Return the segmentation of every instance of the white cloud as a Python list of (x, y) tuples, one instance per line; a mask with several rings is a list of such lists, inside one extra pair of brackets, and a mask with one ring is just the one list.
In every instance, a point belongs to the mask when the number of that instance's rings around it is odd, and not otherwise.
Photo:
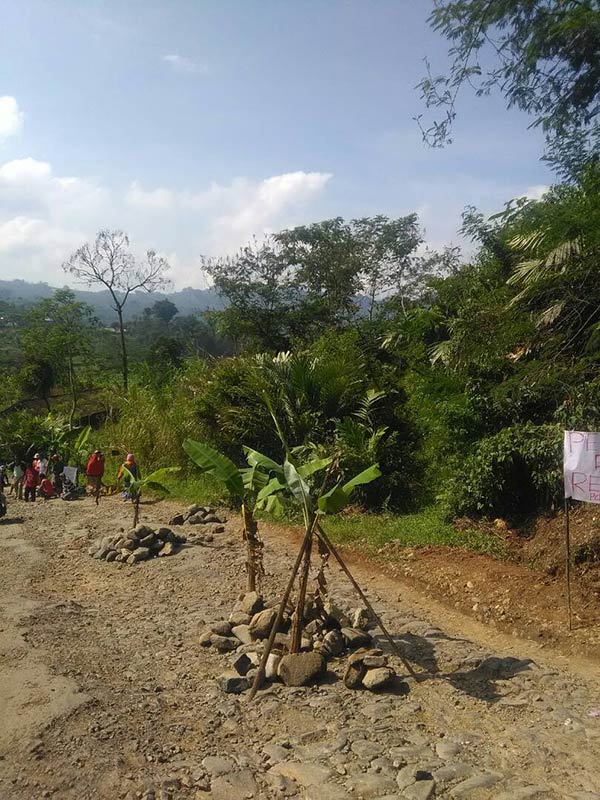
[(198, 219), (199, 214), (208, 222), (200, 245), (214, 253), (230, 252), (247, 243), (254, 235), (259, 236), (279, 228), (292, 225), (311, 200), (321, 193), (332, 177), (330, 173), (297, 171), (270, 177), (256, 183), (244, 178), (236, 178), (226, 185), (212, 182), (208, 189), (200, 192), (181, 191), (177, 192), (163, 187), (147, 190), (138, 182), (133, 182), (126, 193), (126, 202), (140, 212), (164, 212), (177, 210), (179, 218)]
[[(332, 177), (331, 173), (297, 171), (268, 178), (255, 185), (243, 184), (232, 185), (230, 191), (224, 195), (230, 207), (213, 222), (211, 235), (212, 243), (218, 250), (228, 252), (248, 242), (253, 235), (261, 236), (278, 228), (292, 225), (297, 218), (298, 212), (305, 208), (307, 203), (323, 190)], [(221, 187), (215, 187), (213, 193), (222, 194)]]
[(177, 54), (167, 54), (162, 56), (161, 55), (161, 60), (166, 63), (177, 72), (185, 74), (190, 74), (207, 75), (209, 71), (207, 66), (196, 61), (188, 57)]
[(28, 157), (7, 162), (0, 166), (0, 220), (9, 215), (25, 215), (29, 217), (42, 217), (50, 220), (61, 219), (69, 213), (80, 219), (86, 216), (94, 216), (107, 199), (107, 191), (95, 182), (75, 177), (54, 177), (50, 163)]
[(253, 181), (240, 177), (224, 184), (213, 182), (206, 189), (177, 190), (167, 187), (146, 188), (138, 181), (133, 181), (124, 192), (110, 189), (91, 179), (56, 175), (48, 162), (28, 157), (0, 163), (0, 276), (44, 281), (54, 285), (64, 285), (66, 278), (60, 266), (74, 250), (85, 241), (91, 241), (100, 228), (119, 228), (129, 232), (134, 250), (141, 255), (148, 247), (167, 254), (172, 267), (171, 274), (176, 286), (206, 286), (206, 277), (200, 270), (200, 254), (215, 255), (230, 253), (256, 235), (312, 220), (318, 214), (308, 210), (332, 177), (329, 173), (296, 171)]
[(24, 115), (19, 109), (18, 104), (15, 98), (10, 95), (0, 96), (0, 143), (10, 137), (19, 133), (22, 127)]
[(134, 207), (151, 210), (164, 210), (172, 207), (176, 199), (174, 194), (170, 189), (158, 188), (148, 191), (144, 190), (139, 182), (135, 181), (131, 183), (125, 199), (127, 203)]

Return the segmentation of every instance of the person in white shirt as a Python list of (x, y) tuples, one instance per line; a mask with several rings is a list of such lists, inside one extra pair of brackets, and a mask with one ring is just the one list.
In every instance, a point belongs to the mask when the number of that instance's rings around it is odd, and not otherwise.
[(37, 461), (36, 468), (37, 472), (41, 475), (44, 474), (45, 476), (47, 469), (47, 460), (44, 456), (40, 456)]

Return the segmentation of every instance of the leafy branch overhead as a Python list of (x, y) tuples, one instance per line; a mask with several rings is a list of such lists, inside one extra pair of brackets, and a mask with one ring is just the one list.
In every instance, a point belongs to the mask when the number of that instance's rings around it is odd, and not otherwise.
[(506, 99), (508, 107), (516, 107), (532, 116), (532, 125), (541, 127), (547, 136), (549, 159), (571, 175), (575, 166), (580, 167), (600, 146), (600, 10), (595, 0), (436, 0), (428, 22), (449, 42), (450, 68), (448, 74), (434, 75), (427, 61), (427, 74), (418, 85), (427, 106), (441, 110), (444, 116), (428, 125), (418, 118), (425, 140), (436, 147), (451, 141), (451, 133), (457, 114), (458, 96), (462, 89), (472, 88), (478, 96), (489, 94), (494, 89), (499, 89)]

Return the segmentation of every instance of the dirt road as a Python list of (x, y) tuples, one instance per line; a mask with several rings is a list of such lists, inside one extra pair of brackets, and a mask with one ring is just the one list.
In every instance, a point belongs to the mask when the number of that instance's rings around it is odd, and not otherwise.
[[(11, 519), (0, 524), (0, 791), (1, 800), (150, 798), (210, 800), (293, 797), (323, 800), (342, 798), (560, 798), (600, 798), (600, 679), (593, 663), (570, 661), (519, 639), (508, 638), (422, 598), (401, 583), (357, 566), (356, 575), (417, 668), (431, 675), (418, 683), (410, 678), (384, 694), (347, 690), (339, 679), (344, 663), (331, 662), (329, 679), (321, 686), (293, 689), (274, 684), (249, 705), (245, 696), (225, 695), (216, 686), (215, 677), (228, 667), (231, 657), (198, 646), (204, 623), (227, 617), (244, 582), (243, 559), (235, 521), (210, 544), (189, 546), (175, 556), (130, 567), (93, 560), (86, 551), (92, 538), (129, 526), (129, 511), (119, 499), (105, 499), (97, 510), (91, 500), (10, 505)], [(293, 540), (275, 532), (266, 541), (267, 594), (280, 592), (294, 552)], [(144, 507), (143, 521), (166, 523), (174, 507), (164, 503)], [(337, 570), (332, 570), (332, 593), (338, 602), (351, 603), (352, 593)]]

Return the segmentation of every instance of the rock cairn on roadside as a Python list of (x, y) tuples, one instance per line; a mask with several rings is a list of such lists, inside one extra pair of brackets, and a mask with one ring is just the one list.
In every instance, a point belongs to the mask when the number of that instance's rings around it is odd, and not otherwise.
[(224, 530), (222, 526), (226, 522), (225, 518), (218, 516), (215, 509), (209, 506), (202, 506), (194, 503), (183, 512), (178, 514), (171, 518), (169, 524), (174, 526), (189, 525), (220, 526), (219, 529), (212, 531), (218, 533)]
[(88, 550), (89, 555), (97, 559), (109, 562), (120, 562), (132, 565), (157, 557), (163, 557), (175, 554), (186, 541), (186, 536), (174, 533), (169, 527), (160, 527), (155, 530), (143, 524), (139, 524), (134, 528), (125, 532), (122, 528), (119, 533), (98, 538)]
[[(348, 659), (343, 680), (347, 688), (377, 691), (386, 687), (395, 679), (396, 674), (381, 650), (369, 647), (373, 637), (366, 631), (370, 621), (365, 609), (359, 609), (349, 616), (329, 601), (324, 613), (318, 614), (309, 600), (305, 607), (305, 624), (299, 653), (289, 654), (289, 632), (291, 625), (291, 613), (286, 613), (275, 636), (274, 645), (266, 665), (266, 681), (279, 681), (290, 687), (302, 686), (319, 681), (326, 673), (328, 660), (338, 663), (347, 655)], [(231, 667), (217, 677), (217, 683), (224, 692), (240, 694), (250, 688), (256, 674), (266, 642), (277, 615), (278, 602), (266, 603), (260, 594), (250, 592), (240, 596), (227, 620), (219, 620), (207, 626), (200, 636), (200, 645), (227, 656)]]

